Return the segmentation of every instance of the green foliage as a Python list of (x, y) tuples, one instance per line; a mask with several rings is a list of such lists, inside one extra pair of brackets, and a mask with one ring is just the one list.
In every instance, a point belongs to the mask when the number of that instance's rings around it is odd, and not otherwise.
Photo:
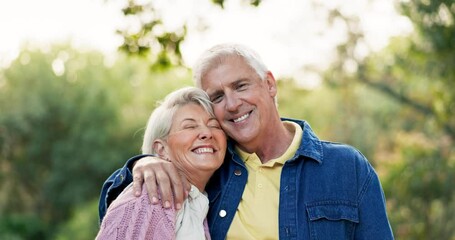
[[(453, 217), (455, 210), (455, 193), (452, 185), (455, 179), (455, 150), (453, 142), (455, 138), (455, 119), (452, 112), (455, 106), (455, 68), (455, 24), (455, 3), (451, 1), (439, 0), (440, 1), (412, 0), (398, 2), (402, 13), (412, 21), (415, 31), (410, 35), (393, 39), (388, 47), (382, 51), (371, 54), (365, 58), (360, 58), (355, 54), (357, 46), (362, 43), (363, 37), (358, 31), (350, 33), (346, 43), (339, 46), (339, 58), (324, 75), (325, 82), (337, 91), (350, 92), (347, 96), (353, 97), (359, 84), (367, 87), (378, 95), (383, 95), (382, 99), (376, 102), (375, 110), (363, 108), (364, 115), (373, 119), (374, 123), (381, 127), (378, 132), (376, 127), (359, 128), (370, 136), (372, 131), (376, 142), (373, 153), (374, 160), (381, 175), (389, 206), (389, 214), (396, 239), (455, 239), (455, 231)], [(371, 95), (366, 95), (348, 104), (362, 109), (362, 104), (355, 101), (364, 101), (369, 104), (373, 103)], [(355, 19), (336, 15), (349, 26), (358, 26)], [(345, 63), (355, 63), (357, 71), (349, 71)], [(383, 109), (383, 100), (387, 100), (389, 107)], [(362, 121), (355, 120), (355, 125), (363, 126)], [(362, 117), (354, 113), (353, 118)]]
[(355, 83), (348, 86), (334, 88), (327, 84), (323, 84), (318, 88), (311, 90), (300, 88), (292, 81), (288, 80), (278, 81), (279, 87), (279, 106), (280, 114), (283, 116), (307, 120), (320, 138), (332, 141), (347, 143), (359, 149), (371, 162), (375, 163), (375, 155), (378, 145), (378, 139), (382, 143), (388, 137), (384, 135), (384, 129), (400, 129), (400, 121), (393, 121), (394, 117), (400, 116), (401, 107), (387, 97), (364, 86)]
[[(69, 219), (77, 207), (97, 197), (104, 180), (129, 157), (138, 153), (142, 142), (142, 129), (157, 100), (172, 90), (184, 84), (191, 84), (188, 70), (183, 69), (157, 74), (151, 74), (148, 64), (136, 59), (121, 58), (110, 67), (104, 63), (108, 60), (98, 53), (80, 53), (66, 47), (55, 47), (46, 53), (36, 50), (22, 52), (9, 68), (1, 71), (0, 104), (1, 113), (0, 122), (0, 215), (5, 217), (0, 227), (7, 226), (10, 230), (0, 237), (22, 238), (29, 239), (39, 235), (38, 239), (49, 238), (57, 229), (59, 224)], [(39, 218), (40, 224), (27, 225)]]
[(44, 239), (46, 235), (44, 231), (45, 227), (43, 224), (42, 220), (39, 219), (38, 216), (31, 214), (12, 214), (8, 215), (2, 215), (2, 218), (0, 218), (0, 239), (11, 240), (34, 239)]
[[(118, 28), (117, 33), (123, 37), (123, 43), (119, 49), (131, 56), (140, 56), (150, 62), (152, 70), (166, 70), (175, 66), (182, 66), (181, 44), (183, 43), (187, 34), (188, 23), (183, 23), (174, 29), (168, 30), (163, 22), (161, 14), (163, 11), (156, 7), (153, 1), (124, 0), (126, 3), (122, 11), (129, 24), (126, 28)], [(262, 0), (247, 0), (249, 6), (257, 7), (261, 4)], [(225, 0), (211, 0), (210, 2), (224, 9)]]
[(103, 64), (102, 56), (98, 54), (91, 54), (76, 60), (75, 52), (57, 49), (52, 53), (46, 53), (25, 51), (3, 74), (5, 83), (0, 90), (0, 104), (2, 111), (0, 119), (0, 137), (2, 151), (1, 170), (4, 179), (2, 188), (1, 209), (3, 214), (18, 212), (27, 214), (34, 211), (47, 223), (52, 224), (68, 217), (69, 206), (80, 203), (92, 197), (94, 192), (99, 191), (100, 185), (94, 185), (93, 182), (102, 180), (109, 173), (104, 169), (97, 168), (102, 164), (114, 164), (105, 159), (114, 159), (121, 155), (116, 149), (121, 146), (111, 134), (119, 123), (119, 115), (115, 110), (118, 103), (113, 93), (104, 91), (104, 87), (109, 83)]
[[(244, 0), (244, 1), (249, 3), (252, 6), (257, 7), (261, 4), (262, 0), (247, 0), (249, 1)], [(224, 8), (224, 6), (225, 0), (211, 0), (212, 3), (216, 5), (218, 5), (222, 8)]]
[[(131, 25), (117, 31), (123, 38), (123, 43), (120, 47), (120, 50), (132, 56), (141, 56), (150, 61), (153, 69), (166, 69), (172, 66), (181, 65), (182, 58), (180, 48), (180, 46), (186, 35), (186, 25), (181, 26), (178, 30), (170, 31), (166, 31), (160, 16), (160, 14), (153, 5), (153, 2), (147, 3), (140, 3), (134, 0), (128, 0), (127, 6), (123, 9), (123, 13), (128, 19)], [(135, 32), (131, 26), (140, 26)]]
[(55, 237), (56, 240), (79, 240), (94, 239), (99, 229), (98, 206), (98, 201), (94, 200), (89, 202), (74, 209), (72, 216), (67, 222), (61, 225)]
[[(407, 52), (417, 61), (413, 64), (409, 61), (404, 61), (403, 67), (410, 66), (416, 76), (424, 76), (427, 80), (427, 93), (430, 92), (430, 106), (437, 122), (443, 126), (445, 130), (454, 138), (455, 136), (455, 120), (452, 115), (452, 111), (455, 107), (455, 93), (451, 90), (455, 88), (455, 71), (453, 66), (455, 66), (455, 3), (449, 0), (429, 1), (414, 0), (406, 4), (401, 4), (400, 8), (404, 14), (412, 21), (417, 33), (410, 41)], [(397, 55), (403, 58), (407, 56)]]
[(454, 148), (446, 138), (437, 140), (429, 139), (424, 134), (414, 133), (401, 133), (397, 134), (395, 145), (396, 158), (387, 165), (388, 173), (384, 181), (384, 188), (388, 197), (388, 202), (391, 220), (395, 227), (396, 236), (402, 239), (455, 239), (455, 221), (453, 217), (455, 213), (455, 189), (452, 185), (455, 181), (455, 161)]
[[(453, 138), (455, 137), (455, 121), (450, 112), (455, 106), (455, 95), (452, 90), (455, 86), (455, 72), (453, 68), (455, 62), (454, 41), (455, 37), (454, 16), (455, 9), (453, 1), (423, 1), (413, 0), (400, 2), (400, 8), (403, 12), (412, 22), (416, 30), (412, 35), (394, 39), (388, 49), (379, 53), (372, 54), (365, 58), (360, 58), (356, 53), (358, 46), (363, 43), (363, 36), (359, 31), (358, 22), (355, 18), (345, 17), (338, 13), (335, 17), (345, 22), (350, 30), (346, 43), (342, 44), (338, 47), (338, 57), (325, 79), (334, 86), (345, 85), (350, 81), (360, 82), (387, 95), (404, 106), (435, 123), (438, 128)], [(353, 72), (346, 69), (347, 65), (355, 65), (357, 71)]]

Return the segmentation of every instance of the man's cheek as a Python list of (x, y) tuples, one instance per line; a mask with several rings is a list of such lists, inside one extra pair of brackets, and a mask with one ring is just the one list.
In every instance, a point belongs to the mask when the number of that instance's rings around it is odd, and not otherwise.
[(215, 116), (218, 121), (219, 122), (221, 123), (224, 119), (224, 114), (223, 110), (215, 108), (214, 111)]

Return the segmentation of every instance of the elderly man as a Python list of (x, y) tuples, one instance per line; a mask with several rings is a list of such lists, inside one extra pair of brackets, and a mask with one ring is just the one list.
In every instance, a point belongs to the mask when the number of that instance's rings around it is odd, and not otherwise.
[[(346, 145), (319, 140), (306, 121), (280, 118), (276, 103), (277, 87), (275, 78), (255, 52), (249, 48), (238, 44), (223, 44), (215, 46), (203, 53), (193, 70), (194, 79), (197, 86), (207, 92), (213, 104), (215, 116), (223, 129), (230, 138), (225, 160), (220, 169), (213, 175), (206, 188), (210, 201), (208, 221), (212, 239), (394, 239), (386, 214), (385, 199), (380, 182), (373, 168), (362, 154), (354, 148)], [(135, 191), (141, 193), (142, 182), (146, 185), (153, 203), (158, 196), (157, 181), (159, 183), (162, 200), (168, 208), (174, 196), (175, 206), (179, 209), (187, 185), (170, 163), (154, 158), (146, 158), (142, 155), (130, 159), (124, 167), (113, 174), (104, 184), (100, 202), (100, 216), (102, 220), (105, 209), (121, 190), (132, 181), (131, 169), (135, 163), (133, 171)]]

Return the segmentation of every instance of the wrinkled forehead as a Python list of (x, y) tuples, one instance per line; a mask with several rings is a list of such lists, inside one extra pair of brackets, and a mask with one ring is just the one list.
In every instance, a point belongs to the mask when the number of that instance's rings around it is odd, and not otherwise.
[(201, 84), (200, 88), (207, 92), (207, 88), (218, 87), (225, 85), (243, 78), (247, 75), (256, 74), (255, 69), (250, 66), (245, 59), (240, 56), (228, 56), (223, 58), (218, 61), (214, 62), (208, 67), (206, 69), (201, 77)]

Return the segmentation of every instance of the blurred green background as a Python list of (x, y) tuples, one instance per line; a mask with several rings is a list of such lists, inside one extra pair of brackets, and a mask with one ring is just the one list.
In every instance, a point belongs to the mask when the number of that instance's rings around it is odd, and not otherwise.
[[(136, 32), (118, 32), (125, 38), (115, 61), (109, 61), (103, 54), (93, 51), (81, 51), (64, 44), (54, 45), (50, 49), (24, 48), (16, 59), (6, 68), (0, 69), (0, 239), (93, 239), (98, 229), (98, 197), (103, 181), (130, 157), (140, 152), (143, 130), (146, 121), (156, 102), (172, 90), (192, 84), (190, 70), (181, 63), (180, 45), (185, 39), (186, 31), (156, 33), (152, 29), (162, 23), (150, 18), (155, 24), (143, 23), (141, 30)], [(329, 9), (329, 21), (336, 19), (344, 22), (348, 28), (346, 41), (338, 46), (335, 60), (323, 71), (314, 70), (323, 80), (319, 86), (311, 88), (301, 87), (296, 78), (279, 79), (279, 109), (282, 116), (307, 120), (321, 139), (349, 143), (362, 151), (375, 167), (385, 190), (388, 212), (396, 239), (455, 239), (455, 120), (453, 113), (455, 105), (455, 4), (453, 0), (409, 0), (396, 2), (397, 10), (412, 22), (414, 29), (410, 34), (392, 39), (385, 49), (359, 58), (356, 49), (362, 44), (363, 34), (357, 27), (358, 19), (347, 16), (336, 9)], [(133, 17), (154, 9), (130, 0), (123, 13)], [(263, 1), (251, 1), (247, 7), (257, 8)], [(223, 6), (224, 1), (212, 1), (216, 5)]]

